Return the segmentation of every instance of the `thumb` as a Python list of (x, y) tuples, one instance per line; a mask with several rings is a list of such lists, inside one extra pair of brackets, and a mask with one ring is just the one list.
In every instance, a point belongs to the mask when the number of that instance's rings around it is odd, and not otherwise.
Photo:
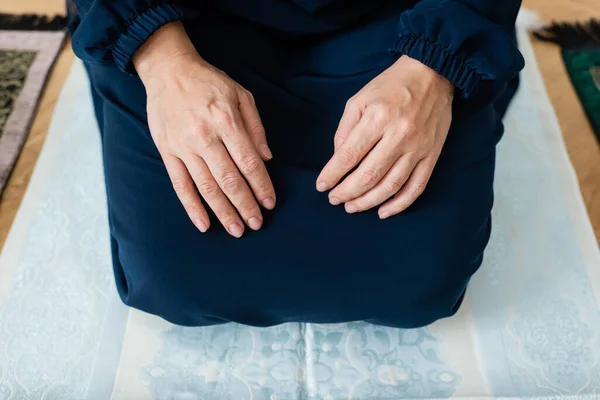
[(264, 161), (272, 159), (272, 153), (267, 143), (265, 131), (253, 97), (251, 93), (244, 89), (239, 90), (239, 110), (243, 121), (247, 131), (250, 136), (251, 140)]

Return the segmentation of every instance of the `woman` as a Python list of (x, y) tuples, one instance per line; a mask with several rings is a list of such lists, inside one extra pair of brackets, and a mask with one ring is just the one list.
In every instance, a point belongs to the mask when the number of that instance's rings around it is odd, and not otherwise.
[(423, 326), (457, 311), (469, 279), (479, 266), (490, 234), (495, 147), (502, 134), (501, 117), (516, 87), (515, 77), (524, 64), (514, 39), (514, 24), (520, 1), (472, 0), (179, 0), (76, 0), (71, 21), (74, 51), (87, 65), (102, 140), (114, 268), (118, 290), (125, 303), (178, 324), (200, 326), (231, 321), (259, 326), (298, 321), (329, 323), (359, 320), (403, 328)]

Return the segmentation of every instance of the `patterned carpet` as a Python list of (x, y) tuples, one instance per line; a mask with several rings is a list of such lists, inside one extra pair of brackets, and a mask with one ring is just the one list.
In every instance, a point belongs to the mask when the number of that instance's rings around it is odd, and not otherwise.
[(58, 17), (53, 18), (30, 16), (14, 16), (0, 13), (0, 196), (25, 141), (48, 74), (61, 48), (65, 38), (64, 23), (64, 18)]
[(572, 83), (585, 110), (596, 136), (600, 143), (600, 20), (593, 19), (582, 23), (555, 23), (542, 29), (534, 34), (538, 39), (555, 43), (561, 47), (561, 52), (564, 63)]
[(23, 88), (27, 74), (36, 56), (36, 52), (30, 51), (0, 50), (0, 138), (10, 114)]

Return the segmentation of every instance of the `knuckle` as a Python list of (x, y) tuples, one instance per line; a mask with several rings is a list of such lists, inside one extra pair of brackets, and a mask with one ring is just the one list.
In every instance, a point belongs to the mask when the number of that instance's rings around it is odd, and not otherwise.
[(261, 182), (258, 186), (255, 191), (257, 198), (262, 199), (260, 200), (264, 199), (269, 196), (273, 196), (273, 191), (270, 185), (267, 183)]
[(413, 119), (405, 118), (400, 123), (400, 129), (403, 134), (407, 136), (415, 134), (417, 131), (417, 126), (414, 120)]
[(198, 118), (194, 120), (194, 129), (192, 130), (192, 134), (201, 136), (205, 134), (209, 130), (207, 122), (203, 119)]
[(356, 154), (352, 151), (348, 149), (345, 149), (340, 151), (339, 159), (343, 167), (349, 167), (347, 168), (354, 166), (358, 160)]
[(402, 186), (400, 182), (396, 180), (392, 179), (387, 182), (386, 183), (386, 188), (387, 192), (392, 193), (396, 193), (400, 190)]
[(396, 214), (397, 214), (404, 211), (409, 208), (414, 201), (414, 199), (405, 199), (405, 198), (393, 209), (393, 213)]
[(226, 172), (221, 176), (221, 180), (223, 187), (223, 189), (228, 192), (235, 192), (241, 189), (242, 185), (242, 179), (236, 174), (232, 172)]
[(224, 126), (229, 127), (233, 126), (233, 121), (234, 121), (233, 117), (229, 111), (224, 107), (215, 107), (213, 111), (213, 118), (220, 124)]
[(334, 141), (335, 149), (339, 148), (344, 141), (348, 138), (349, 134), (349, 132), (347, 131), (337, 131), (334, 137)]
[(255, 104), (255, 99), (252, 93), (249, 91), (245, 89), (243, 89), (242, 94), (243, 97), (247, 99), (250, 103)]
[(250, 118), (249, 117), (250, 121), (247, 121), (247, 127), (249, 132), (255, 134), (259, 134), (263, 136), (265, 135), (265, 131), (260, 118), (257, 114), (255, 118)]
[(203, 135), (197, 138), (197, 146), (198, 144), (200, 150), (204, 152), (210, 151), (214, 146), (217, 142), (218, 141), (214, 138), (210, 136)]
[(177, 195), (186, 195), (189, 191), (189, 185), (184, 179), (178, 178), (174, 178), (172, 181), (172, 186), (174, 190)]
[(365, 171), (362, 175), (362, 184), (367, 185), (371, 186), (376, 184), (381, 179), (380, 174), (376, 171), (372, 170), (370, 171)]
[[(225, 83), (221, 89), (220, 89), (224, 97), (228, 99), (233, 100), (237, 98), (238, 90), (237, 90), (239, 86), (234, 82), (231, 80), (227, 80), (229, 81)], [(224, 74), (227, 78), (230, 78), (228, 74), (225, 72), (221, 70), (220, 72)]]
[(401, 86), (399, 89), (400, 92), (403, 100), (404, 105), (409, 105), (413, 104), (414, 100), (414, 95), (412, 90), (405, 86)]
[(424, 183), (416, 183), (411, 185), (410, 184), (409, 191), (414, 198), (418, 197), (424, 193), (426, 186)]
[(196, 217), (197, 217), (201, 215), (201, 210), (196, 206), (189, 206), (185, 207), (187, 213), (191, 218), (196, 219)]
[(386, 122), (390, 118), (391, 112), (391, 108), (385, 103), (381, 102), (377, 102), (373, 104), (372, 103), (371, 107), (371, 117), (373, 121), (378, 124)]
[(246, 175), (254, 175), (260, 171), (262, 164), (262, 160), (257, 157), (258, 156), (252, 155), (248, 155), (243, 158), (241, 162), (241, 166), (242, 172)]
[(238, 222), (238, 216), (236, 212), (232, 210), (229, 210), (222, 212), (218, 215), (217, 215), (219, 219), (223, 224), (224, 226), (228, 226), (232, 224), (233, 223)]
[(193, 142), (205, 137), (208, 131), (208, 127), (205, 121), (201, 119), (193, 119), (193, 125), (187, 129), (183, 130), (183, 136), (187, 142)]
[(211, 196), (218, 192), (218, 187), (215, 182), (209, 181), (200, 181), (198, 185), (198, 189), (200, 193), (204, 196)]
[(242, 201), (238, 208), (238, 209), (242, 215), (247, 216), (252, 216), (259, 215), (260, 213), (255, 201), (247, 199), (243, 201)]
[(191, 144), (202, 141), (203, 137), (200, 133), (198, 129), (195, 127), (190, 129), (184, 130), (179, 138), (174, 138), (173, 144), (175, 148), (187, 147)]
[(345, 110), (351, 110), (355, 108), (357, 103), (358, 102), (356, 97), (352, 96), (354, 97), (349, 98), (345, 105)]

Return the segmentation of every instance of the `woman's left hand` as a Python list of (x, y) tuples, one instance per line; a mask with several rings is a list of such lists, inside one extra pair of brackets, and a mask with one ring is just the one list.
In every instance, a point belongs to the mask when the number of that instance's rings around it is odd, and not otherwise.
[[(379, 217), (383, 219), (401, 212), (411, 205), (424, 191), (440, 154), (450, 127), (452, 116), (453, 85), (433, 70), (418, 61), (403, 55), (398, 61), (370, 82), (348, 101), (334, 140), (334, 154), (317, 179), (317, 190), (324, 191), (333, 188), (329, 195), (329, 202), (334, 205), (345, 203), (345, 208), (348, 213), (364, 211), (384, 203), (378, 210)], [(357, 169), (342, 180), (344, 176), (358, 165)]]

